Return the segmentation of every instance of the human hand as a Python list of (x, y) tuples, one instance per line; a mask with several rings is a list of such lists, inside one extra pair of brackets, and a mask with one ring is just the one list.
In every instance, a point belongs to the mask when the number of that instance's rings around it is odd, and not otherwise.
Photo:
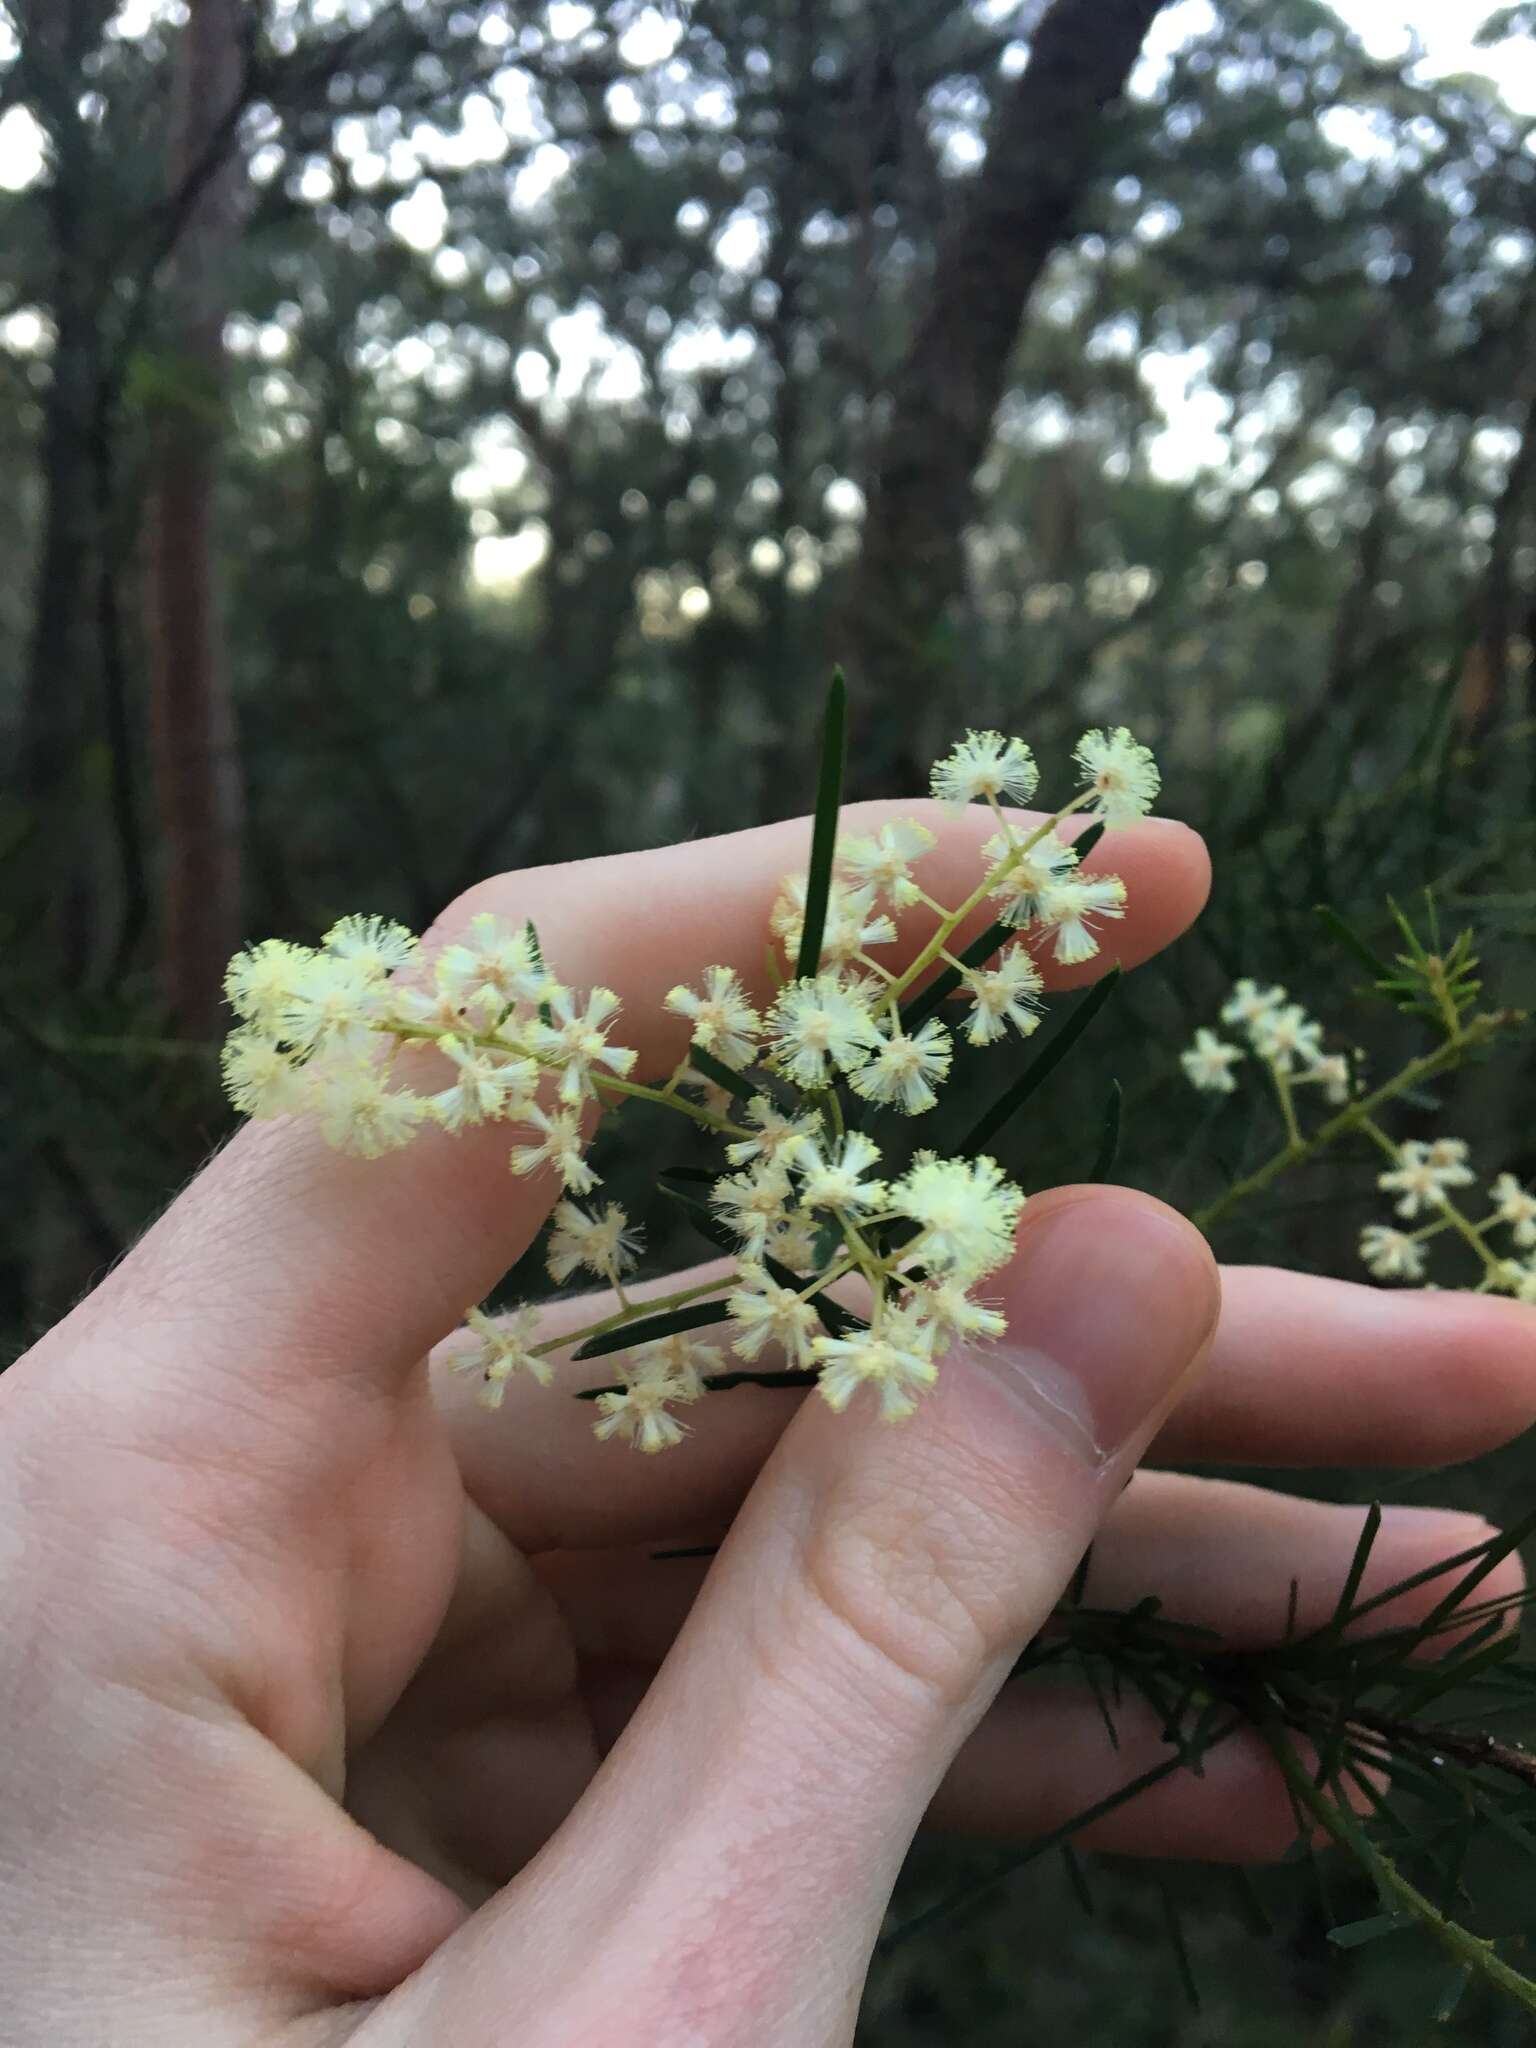
[[(925, 1810), (955, 1826), (1031, 1833), (1093, 1802), (1156, 1754), (1159, 1730), (1128, 1715), (1114, 1752), (1090, 1703), (1062, 1690), (997, 1691), (1021, 1643), (1043, 1623), (1099, 1525), (1089, 1596), (1107, 1604), (1158, 1592), (1170, 1612), (1250, 1644), (1278, 1636), (1296, 1576), (1303, 1623), (1330, 1610), (1356, 1541), (1359, 1514), (1160, 1472), (1126, 1480), (1145, 1448), (1194, 1461), (1427, 1463), (1471, 1454), (1526, 1425), (1536, 1407), (1536, 1323), (1508, 1301), (1378, 1291), (1252, 1269), (1218, 1277), (1197, 1234), (1162, 1206), (1122, 1189), (1073, 1189), (1031, 1201), (1006, 1275), (1010, 1336), (989, 1358), (953, 1356), (914, 1420), (898, 1428), (766, 1390), (705, 1402), (693, 1442), (655, 1462), (592, 1440), (589, 1408), (515, 1384), (499, 1416), (475, 1408), (441, 1341), (533, 1237), (548, 1203), (481, 1133), (420, 1139), (407, 1155), (363, 1163), (325, 1151), (306, 1127), (243, 1131), (98, 1290), (0, 1381), (0, 1874), (8, 2048), (196, 2048), (645, 2043), (814, 2048), (850, 2040), (863, 1970), (902, 1855)], [(663, 1072), (680, 1052), (659, 997), (712, 959), (753, 958), (774, 886), (805, 848), (800, 823), (647, 855), (497, 879), (444, 917), (452, 933), (478, 908), (533, 917), (565, 976), (612, 980), (641, 1024), (641, 1060)], [(1101, 1839), (1115, 1848), (1238, 1858), (1276, 1855), (1294, 1831), (1284, 1793), (1259, 1750), (1236, 1739), (1116, 1815)], [(1149, 823), (1116, 839), (1132, 906), (1118, 950), (1134, 963), (1178, 933), (1204, 896), (1204, 854), (1181, 828)], [(1392, 1511), (1372, 1556), (1371, 1583), (1389, 1583), (1479, 1537), (1463, 1517)], [(986, 821), (944, 821), (939, 861), (972, 867)], [(658, 1544), (711, 1542), (730, 1531), (712, 1568), (650, 1558)]]

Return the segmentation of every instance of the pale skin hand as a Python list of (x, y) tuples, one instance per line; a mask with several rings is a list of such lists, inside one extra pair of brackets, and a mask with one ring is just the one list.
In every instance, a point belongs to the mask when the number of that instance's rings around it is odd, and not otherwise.
[[(0, 1381), (0, 1913), (7, 2048), (647, 2044), (819, 2048), (848, 2043), (869, 1951), (904, 1851), (919, 1820), (1025, 1834), (1093, 1801), (1158, 1755), (1158, 1731), (1129, 1717), (1115, 1753), (1089, 1704), (1067, 1691), (997, 1690), (1099, 1527), (1090, 1597), (1112, 1603), (1157, 1591), (1173, 1612), (1245, 1644), (1274, 1639), (1297, 1575), (1304, 1617), (1326, 1613), (1348, 1566), (1360, 1514), (1154, 1471), (1121, 1488), (1144, 1449), (1190, 1461), (1428, 1463), (1471, 1455), (1536, 1415), (1536, 1318), (1513, 1303), (1449, 1295), (1405, 1296), (1248, 1268), (1218, 1276), (1199, 1237), (1160, 1205), (1123, 1190), (1070, 1190), (1031, 1202), (1002, 1292), (1028, 1369), (956, 1358), (914, 1422), (898, 1428), (755, 1390), (704, 1403), (692, 1442), (656, 1461), (592, 1441), (586, 1405), (523, 1387), (491, 1418), (446, 1363), (421, 1364), (533, 1237), (551, 1191), (507, 1176), (502, 1135), (433, 1139), (380, 1163), (339, 1159), (301, 1128), (262, 1127), (232, 1143), (101, 1288)], [(444, 918), (452, 932), (477, 908), (534, 917), (564, 979), (616, 985), (645, 1067), (663, 1073), (682, 1049), (660, 996), (713, 960), (755, 963), (776, 879), (804, 856), (803, 822), (656, 854), (495, 880)], [(1100, 1840), (1115, 1849), (1238, 1859), (1278, 1855), (1292, 1833), (1284, 1795), (1255, 1749), (1236, 1743), (1117, 1815)], [(1115, 940), (1130, 963), (1174, 937), (1203, 900), (1204, 853), (1179, 827), (1144, 826), (1114, 844), (1133, 910)], [(1370, 1583), (1387, 1583), (1480, 1537), (1465, 1517), (1401, 1510), (1386, 1517)], [(987, 820), (944, 823), (936, 894), (967, 882)], [(655, 1546), (730, 1532), (714, 1568), (650, 1560)], [(1096, 1464), (1061, 1407), (1081, 1399), (1109, 1456)]]

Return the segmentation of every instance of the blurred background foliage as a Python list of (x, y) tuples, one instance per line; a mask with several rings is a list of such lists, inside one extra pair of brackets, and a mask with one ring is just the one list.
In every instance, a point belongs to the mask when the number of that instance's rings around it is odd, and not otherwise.
[[(353, 0), (0, 0), (0, 845), (4, 943), (0, 961), (0, 1323), (14, 1352), (125, 1246), (228, 1126), (215, 1083), (219, 971), (243, 935), (313, 936), (346, 909), (379, 909), (420, 925), (486, 871), (710, 833), (805, 809), (827, 670), (849, 666), (859, 792), (907, 790), (961, 726), (999, 723), (1059, 762), (1084, 722), (1128, 721), (1164, 762), (1170, 803), (1212, 839), (1217, 894), (1198, 931), (1123, 989), (1008, 1161), (1033, 1186), (1089, 1169), (1111, 1073), (1127, 1100), (1119, 1174), (1191, 1207), (1275, 1142), (1267, 1110), (1183, 1093), (1172, 1057), (1238, 971), (1281, 978), (1387, 1072), (1404, 1028), (1356, 1001), (1359, 972), (1314, 917), (1324, 899), (1381, 942), (1387, 893), (1479, 927), (1498, 1000), (1536, 1001), (1531, 660), (1536, 627), (1536, 10), (1289, 0)], [(1089, 1915), (1063, 1878), (1035, 1874), (943, 1938), (899, 1952), (871, 1988), (869, 2042), (1016, 2041), (1021, 2027), (1121, 2044), (1414, 2042), (1436, 2036), (1434, 1966), (1398, 1942), (1336, 1958), (1293, 1880), (1256, 1952), (1250, 1899), (1219, 1874), (1180, 1877), (1199, 2011), (1168, 1948), (1163, 1878), (1109, 1870)], [(1347, 1272), (1373, 1163), (1348, 1156), (1294, 1177), (1219, 1248)], [(1401, 1134), (1450, 1127), (1473, 1139), (1485, 1170), (1536, 1171), (1528, 1050), (1409, 1107)], [(1518, 1450), (1432, 1487), (1500, 1513), (1528, 1494), (1533, 1460)], [(955, 1858), (928, 1851), (909, 1878), (918, 1902), (955, 1877)], [(1461, 2009), (1459, 2038), (1513, 2042), (1508, 2019)], [(675, 1223), (653, 1219), (658, 1252), (685, 1249)]]

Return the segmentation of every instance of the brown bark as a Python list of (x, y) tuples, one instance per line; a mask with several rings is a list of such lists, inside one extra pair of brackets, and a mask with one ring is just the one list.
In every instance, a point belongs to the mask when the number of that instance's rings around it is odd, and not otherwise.
[[(232, 696), (222, 637), (213, 542), (213, 520), (222, 426), (222, 333), (239, 224), (240, 158), (230, 149), (215, 173), (204, 178), (167, 270), (167, 346), (174, 387), (155, 417), (146, 528), (151, 730), (161, 857), (160, 961), (165, 994), (179, 1024), (191, 1035), (210, 1036), (217, 1028), (221, 972), (239, 937), (241, 808)], [(198, 176), (242, 92), (240, 0), (192, 0), (179, 54), (177, 126), (172, 145), (172, 188)]]
[(1104, 111), (1120, 94), (1162, 0), (1055, 0), (1037, 28), (1026, 69), (995, 109), (986, 158), (938, 260), (909, 347), (888, 391), (889, 423), (875, 460), (864, 550), (842, 634), (854, 701), (864, 709), (860, 754), (870, 775), (914, 774), (904, 734), (878, 715), (883, 705), (921, 708), (935, 697), (946, 667), (945, 620), (964, 587), (964, 531), (973, 513), (973, 476), (986, 450), (1026, 304), (1048, 260), (1065, 238), (1101, 151)]

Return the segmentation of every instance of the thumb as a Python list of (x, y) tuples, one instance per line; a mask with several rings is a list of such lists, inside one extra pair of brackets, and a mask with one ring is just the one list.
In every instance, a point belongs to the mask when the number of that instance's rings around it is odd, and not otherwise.
[[(549, 2018), (550, 2040), (690, 2043), (690, 2048), (822, 2048), (849, 2041), (869, 1955), (910, 1838), (957, 1750), (987, 1708), (1023, 1644), (1045, 1621), (1135, 1462), (1202, 1357), (1217, 1319), (1218, 1274), (1203, 1240), (1175, 1213), (1129, 1190), (1076, 1189), (1031, 1202), (1006, 1275), (1010, 1334), (988, 1351), (952, 1352), (916, 1417), (897, 1426), (808, 1399), (762, 1472), (667, 1663), (582, 1806), (540, 1857), (466, 1934), (453, 1998), (454, 2040), (490, 2040), (513, 1985), (522, 2014)], [(1050, 1770), (1050, 1759), (1020, 1757), (1020, 1770)]]

